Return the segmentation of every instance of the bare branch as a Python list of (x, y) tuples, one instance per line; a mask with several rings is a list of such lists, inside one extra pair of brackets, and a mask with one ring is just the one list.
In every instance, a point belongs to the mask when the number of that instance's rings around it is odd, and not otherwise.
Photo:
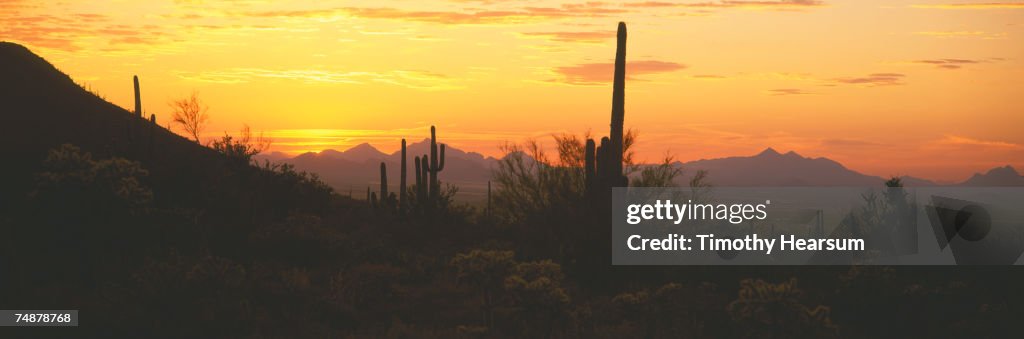
[(173, 122), (181, 126), (182, 130), (197, 143), (201, 143), (199, 135), (206, 126), (206, 123), (209, 117), (207, 113), (208, 106), (204, 105), (198, 96), (198, 93), (194, 91), (189, 97), (174, 101), (169, 104), (173, 110)]

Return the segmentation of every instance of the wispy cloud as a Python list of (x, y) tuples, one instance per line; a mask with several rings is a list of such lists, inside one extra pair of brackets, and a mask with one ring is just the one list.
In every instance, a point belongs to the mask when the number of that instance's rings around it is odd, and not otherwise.
[(914, 35), (928, 36), (940, 38), (976, 38), (989, 40), (994, 39), (1003, 39), (1007, 37), (1007, 33), (993, 33), (982, 31), (922, 31), (920, 32), (913, 32)]
[(319, 69), (303, 69), (281, 70), (254, 68), (233, 68), (224, 70), (199, 72), (175, 72), (179, 77), (184, 79), (205, 82), (230, 84), (251, 82), (258, 78), (291, 80), (309, 83), (356, 84), (375, 83), (384, 83), (408, 88), (424, 90), (449, 90), (462, 88), (454, 80), (442, 74), (431, 72), (415, 70), (399, 70), (383, 72), (343, 72)]
[(815, 0), (789, 0), (767, 1), (745, 1), (741, 0), (731, 1), (724, 1), (692, 2), (675, 2), (653, 1), (627, 3), (623, 5), (627, 7), (652, 8), (684, 7), (685, 8), (733, 8), (748, 9), (771, 10), (793, 10), (824, 6), (824, 2)]
[(520, 33), (523, 37), (542, 38), (550, 41), (559, 42), (569, 42), (596, 43), (613, 38), (614, 38), (616, 33), (613, 31), (579, 31), (575, 32), (530, 32)]
[(70, 52), (83, 50), (83, 40), (90, 40), (91, 45), (97, 49), (116, 50), (122, 45), (149, 45), (169, 41), (171, 34), (160, 26), (148, 24), (140, 25), (120, 24), (103, 14), (75, 12), (57, 15), (49, 14), (38, 14), (31, 11), (34, 6), (21, 1), (0, 0), (0, 38), (25, 44), (34, 47), (46, 48)]
[(705, 80), (721, 80), (726, 79), (729, 77), (723, 75), (711, 74), (699, 74), (697, 75), (692, 75), (691, 78)]
[(439, 11), (408, 10), (388, 7), (346, 7), (319, 9), (294, 10), (254, 11), (241, 13), (243, 16), (268, 18), (281, 17), (305, 17), (309, 18), (338, 17), (352, 17), (368, 19), (384, 19), (456, 25), (463, 24), (507, 24), (531, 22), (542, 20), (568, 18), (604, 17), (626, 13), (629, 11), (619, 7), (611, 7), (609, 3), (597, 2), (589, 2), (578, 4), (565, 4), (555, 7), (523, 7), (508, 9), (496, 9), (492, 10), (478, 9)]
[(960, 59), (929, 59), (925, 60), (918, 60), (912, 61), (913, 63), (931, 65), (935, 66), (937, 68), (954, 70), (959, 69), (966, 65), (975, 64), (985, 62), (982, 60)]
[(783, 88), (779, 89), (772, 89), (767, 91), (773, 95), (779, 96), (802, 95), (814, 94), (813, 93), (805, 91), (801, 89), (793, 88)]
[(1002, 141), (986, 140), (954, 135), (945, 135), (942, 139), (938, 140), (938, 144), (954, 146), (968, 146), (992, 148), (1013, 149), (1024, 149), (1024, 145)]
[(850, 77), (836, 78), (831, 80), (833, 84), (863, 85), (872, 87), (879, 86), (903, 85), (903, 80), (906, 76), (900, 73), (873, 73), (866, 76), (858, 77)]
[(1024, 2), (991, 2), (987, 3), (959, 3), (937, 4), (926, 4), (912, 5), (911, 7), (917, 8), (938, 9), (955, 10), (959, 9), (968, 10), (1002, 9), (1024, 9)]
[[(614, 63), (585, 63), (576, 65), (559, 67), (553, 71), (561, 77), (549, 81), (554, 82), (576, 85), (598, 85), (608, 83), (613, 80)], [(637, 61), (627, 62), (626, 68), (627, 78), (631, 80), (641, 80), (637, 77), (654, 74), (672, 72), (685, 69), (686, 65), (674, 62), (651, 60)]]

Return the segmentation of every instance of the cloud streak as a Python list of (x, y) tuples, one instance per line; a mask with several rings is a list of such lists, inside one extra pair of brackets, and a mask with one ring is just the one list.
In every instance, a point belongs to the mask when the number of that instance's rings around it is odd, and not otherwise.
[(598, 43), (613, 38), (617, 34), (613, 31), (581, 31), (579, 32), (530, 32), (520, 33), (522, 36), (527, 37), (542, 38), (549, 41), (558, 42), (592, 43)]
[(369, 19), (384, 19), (456, 25), (485, 24), (508, 24), (534, 22), (542, 20), (572, 18), (586, 18), (605, 17), (627, 13), (626, 9), (609, 7), (607, 3), (597, 2), (589, 2), (580, 4), (566, 4), (556, 7), (524, 7), (512, 9), (488, 10), (440, 11), (407, 10), (387, 7), (346, 7), (322, 9), (297, 10), (256, 11), (244, 12), (242, 16), (266, 18), (301, 18), (334, 17), (339, 16)]
[(804, 95), (813, 94), (813, 93), (805, 91), (801, 89), (793, 88), (782, 88), (778, 89), (772, 89), (767, 91), (773, 95), (778, 96)]
[(1024, 145), (1001, 141), (986, 140), (954, 135), (946, 135), (937, 142), (942, 145), (959, 146), (984, 147), (987, 148), (1012, 149), (1024, 149)]
[(930, 59), (926, 60), (916, 60), (912, 63), (931, 65), (935, 66), (936, 68), (953, 70), (961, 68), (966, 65), (976, 64), (984, 62), (980, 60), (960, 59)]
[[(558, 67), (553, 71), (560, 77), (550, 81), (555, 82), (576, 85), (599, 85), (613, 82), (614, 63), (585, 63), (577, 65)], [(673, 62), (653, 60), (637, 61), (627, 62), (626, 69), (627, 79), (632, 80), (642, 80), (637, 77), (655, 74), (672, 72), (684, 69), (688, 66), (682, 64)]]
[[(142, 25), (118, 24), (106, 15), (93, 13), (39, 14), (29, 12), (35, 8), (20, 1), (8, 1), (0, 0), (0, 38), (25, 44), (34, 47), (46, 48), (70, 52), (77, 52), (83, 50), (82, 40), (94, 39), (100, 42), (100, 47), (109, 50), (119, 49), (121, 45), (150, 45), (170, 40), (170, 33), (162, 30), (160, 26), (148, 24)], [(95, 47), (96, 41), (90, 43)]]
[(974, 10), (1007, 9), (1024, 9), (1024, 2), (991, 2), (987, 3), (962, 3), (940, 4), (930, 4), (912, 5), (913, 8), (938, 9), (951, 10)]
[(912, 33), (915, 35), (927, 36), (941, 38), (977, 38), (989, 40), (998, 39), (1005, 39), (1008, 35), (1005, 33), (993, 33), (982, 31), (924, 31)]
[(721, 1), (699, 2), (685, 3), (675, 2), (652, 1), (629, 3), (625, 4), (624, 7), (643, 8), (702, 8), (706, 9), (727, 8), (752, 9), (759, 10), (794, 10), (825, 6), (824, 1), (810, 0), (789, 0), (767, 1), (749, 1), (737, 0), (735, 1)]
[(883, 86), (901, 85), (905, 83), (902, 82), (906, 75), (899, 73), (873, 73), (866, 76), (858, 77), (845, 77), (832, 79), (832, 84), (862, 85), (872, 87)]
[(230, 84), (245, 83), (251, 82), (257, 79), (278, 79), (317, 84), (351, 84), (382, 83), (420, 90), (450, 90), (463, 88), (456, 84), (455, 80), (439, 73), (415, 70), (399, 70), (383, 72), (342, 72), (318, 69), (306, 69), (278, 70), (255, 68), (234, 68), (225, 70), (201, 72), (176, 72), (178, 77), (189, 80), (214, 83)]

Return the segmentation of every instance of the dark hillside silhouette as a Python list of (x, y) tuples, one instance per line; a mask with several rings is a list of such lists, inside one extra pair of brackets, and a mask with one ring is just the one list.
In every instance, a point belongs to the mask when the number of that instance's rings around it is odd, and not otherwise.
[[(0, 46), (0, 73), (5, 74), (0, 84), (0, 101), (5, 105), (0, 116), (4, 140), (0, 148), (8, 159), (27, 159), (4, 166), (3, 176), (18, 185), (31, 184), (32, 165), (40, 163), (48, 150), (69, 142), (99, 156), (121, 156), (142, 161), (152, 172), (152, 178), (157, 178), (169, 185), (192, 187), (198, 192), (198, 182), (185, 180), (203, 176), (204, 171), (224, 165), (219, 155), (214, 151), (191, 142), (159, 126), (152, 128), (153, 122), (106, 101), (85, 90), (50, 64), (20, 45), (4, 42)], [(20, 189), (4, 190), (3, 194), (25, 191), (24, 185)], [(131, 90), (126, 72), (125, 91)], [(150, 134), (152, 139), (153, 148), (150, 154)]]
[[(223, 178), (232, 161), (212, 149), (199, 145), (156, 124), (153, 116), (142, 117), (141, 112), (131, 112), (108, 102), (84, 89), (49, 63), (22, 46), (4, 41), (0, 46), (0, 71), (4, 76), (0, 83), (0, 101), (5, 105), (0, 117), (3, 139), (0, 149), (7, 159), (22, 159), (3, 167), (0, 176), (15, 186), (0, 193), (3, 201), (9, 201), (30, 188), (35, 173), (48, 151), (64, 144), (72, 144), (99, 158), (120, 157), (137, 161), (150, 172), (145, 182), (164, 194), (156, 196), (156, 202), (172, 201), (176, 204), (196, 205), (207, 199), (204, 192), (208, 187), (222, 185), (243, 185)], [(132, 90), (126, 74), (125, 91)], [(144, 102), (135, 104), (145, 110)]]

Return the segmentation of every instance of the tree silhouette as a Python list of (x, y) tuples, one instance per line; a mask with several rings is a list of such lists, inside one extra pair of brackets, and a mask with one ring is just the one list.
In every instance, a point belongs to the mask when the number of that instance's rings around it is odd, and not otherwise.
[(173, 101), (170, 104), (173, 110), (172, 121), (180, 126), (196, 143), (200, 143), (200, 134), (205, 127), (209, 117), (207, 113), (208, 106), (204, 105), (198, 96), (198, 92), (194, 92), (188, 97)]
[[(559, 134), (553, 136), (558, 154), (556, 160), (551, 159), (538, 140), (529, 139), (522, 144), (507, 144), (500, 147), (504, 154), (492, 173), (493, 181), (499, 185), (494, 195), (496, 213), (504, 213), (503, 217), (515, 220), (521, 220), (530, 215), (543, 215), (546, 211), (562, 208), (582, 201), (586, 189), (585, 158), (586, 147), (584, 143), (590, 137), (588, 133), (581, 136), (570, 134)], [(636, 171), (638, 167), (634, 162), (634, 152), (633, 147), (638, 135), (634, 130), (627, 130), (623, 138), (624, 153), (623, 158), (624, 170), (627, 175)]]
[(638, 187), (673, 187), (678, 186), (675, 182), (675, 178), (682, 174), (682, 169), (673, 165), (674, 157), (670, 155), (666, 155), (660, 163), (656, 165), (652, 165), (644, 167), (639, 171), (639, 176), (632, 179), (631, 186)]
[(234, 137), (225, 133), (221, 139), (215, 140), (211, 143), (210, 147), (232, 159), (249, 164), (251, 157), (268, 149), (273, 142), (272, 138), (265, 136), (262, 131), (254, 137), (248, 125), (244, 125), (240, 131), (238, 137)]

